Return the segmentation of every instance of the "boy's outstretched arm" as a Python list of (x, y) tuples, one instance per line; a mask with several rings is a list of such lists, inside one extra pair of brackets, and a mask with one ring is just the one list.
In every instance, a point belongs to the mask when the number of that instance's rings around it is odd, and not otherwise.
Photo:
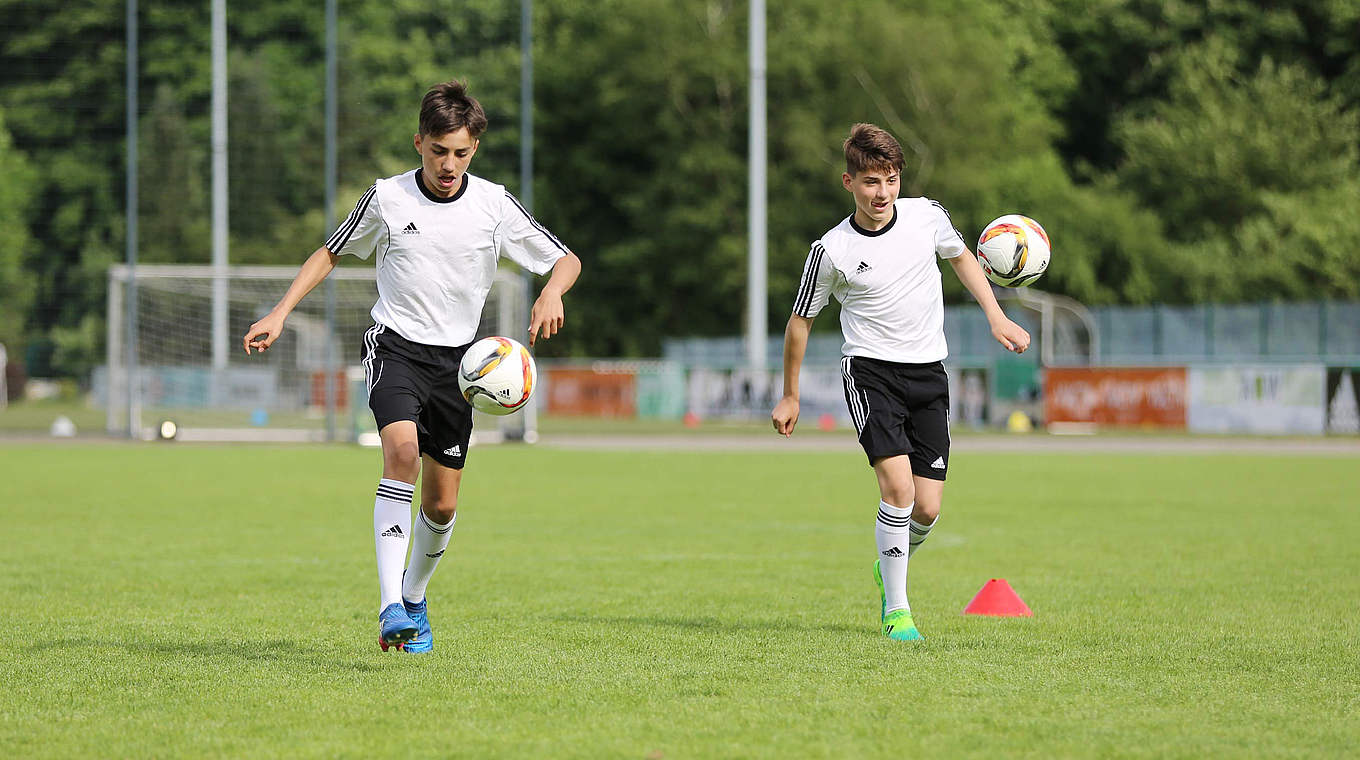
[(561, 329), (566, 319), (562, 297), (575, 283), (582, 267), (580, 260), (575, 254), (569, 252), (554, 264), (551, 275), (531, 309), (531, 322), (528, 330), (531, 347), (538, 337), (549, 338)]
[(993, 337), (1005, 348), (1016, 353), (1022, 353), (1028, 348), (1031, 341), (1029, 333), (1006, 316), (997, 302), (991, 288), (990, 283), (973, 253), (965, 248), (963, 253), (948, 260), (962, 284), (975, 298), (987, 317)]
[(783, 354), (783, 395), (772, 412), (772, 420), (775, 431), (789, 438), (797, 423), (799, 415), (799, 376), (810, 332), (814, 319), (793, 314), (786, 325)]
[(338, 257), (323, 245), (312, 253), (302, 266), (298, 274), (282, 298), (265, 317), (252, 324), (243, 338), (243, 348), (248, 355), (253, 348), (262, 353), (268, 349), (281, 333), (287, 317), (300, 301), (335, 268)]

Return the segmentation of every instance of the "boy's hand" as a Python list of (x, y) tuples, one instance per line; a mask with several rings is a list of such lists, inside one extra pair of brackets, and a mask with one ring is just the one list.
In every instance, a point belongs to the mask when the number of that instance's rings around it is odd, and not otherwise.
[(285, 317), (272, 312), (250, 326), (243, 339), (243, 348), (249, 356), (253, 347), (261, 353), (265, 352), (280, 335), (284, 325)]
[(800, 406), (799, 400), (791, 396), (784, 396), (777, 404), (772, 413), (772, 420), (775, 431), (780, 434), (789, 437), (793, 431), (798, 421)]
[(553, 291), (545, 289), (534, 303), (531, 312), (531, 323), (528, 329), (530, 343), (532, 347), (540, 334), (544, 339), (548, 339), (559, 331), (564, 323), (564, 307), (561, 295)]
[(993, 325), (991, 331), (994, 338), (1008, 350), (1018, 354), (1022, 353), (1029, 347), (1031, 339), (1027, 331), (1009, 319), (1003, 317), (1000, 321)]

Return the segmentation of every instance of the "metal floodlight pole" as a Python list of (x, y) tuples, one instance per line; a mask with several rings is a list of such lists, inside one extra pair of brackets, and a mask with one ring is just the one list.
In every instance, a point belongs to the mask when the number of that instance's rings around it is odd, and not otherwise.
[(532, 0), (521, 0), (521, 64), (520, 175), (520, 199), (527, 211), (533, 212), (533, 76), (532, 49)]
[(228, 258), (227, 138), (226, 19), (225, 0), (211, 0), (211, 46), (212, 70), (211, 125), (212, 179), (212, 261), (214, 269), (212, 296), (212, 364), (215, 369), (224, 369), (227, 362), (227, 293), (226, 270)]
[[(141, 412), (138, 407), (137, 352), (136, 270), (138, 245), (138, 174), (139, 168), (138, 145), (138, 15), (137, 0), (126, 0), (126, 164), (125, 193), (127, 278), (124, 295), (126, 312), (125, 337), (128, 429), (128, 438), (137, 438)], [(114, 385), (110, 383), (110, 404)]]
[(749, 191), (748, 212), (749, 253), (748, 258), (747, 357), (753, 385), (766, 368), (767, 318), (767, 268), (766, 187), (766, 40), (764, 0), (750, 0), (749, 64), (750, 72), (750, 106), (748, 176)]
[[(532, 0), (521, 0), (521, 69), (520, 170), (520, 198), (526, 210), (532, 214), (534, 206), (533, 189), (533, 68), (532, 45)], [(519, 422), (527, 439), (529, 430), (536, 430), (537, 407), (532, 402), (523, 412)], [(530, 279), (527, 275), (521, 275), (520, 279), (522, 283), (518, 297), (526, 313), (532, 302)]]
[[(330, 233), (335, 216), (336, 191), (338, 167), (337, 154), (337, 0), (325, 0), (325, 122), (324, 131), (325, 153), (325, 190), (323, 238)], [(336, 279), (328, 277), (326, 281), (325, 300), (326, 337), (324, 366), (325, 376), (326, 440), (336, 441), (337, 372), (335, 350), (336, 332), (337, 288)]]

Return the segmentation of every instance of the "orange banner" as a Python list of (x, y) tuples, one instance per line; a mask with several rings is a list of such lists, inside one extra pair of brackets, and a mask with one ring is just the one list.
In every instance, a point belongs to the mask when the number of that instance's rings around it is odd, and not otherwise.
[(551, 368), (546, 371), (547, 410), (548, 414), (581, 415), (604, 417), (636, 417), (636, 383), (634, 373), (598, 372), (590, 369), (570, 368)]
[[(324, 371), (313, 371), (310, 376), (310, 405), (324, 408), (326, 401), (326, 376)], [(336, 373), (333, 389), (335, 394), (335, 403), (337, 407), (343, 408), (348, 405), (348, 385), (346, 379), (346, 373), (343, 369)]]
[(1045, 422), (1080, 422), (1119, 426), (1143, 426), (1181, 428), (1186, 427), (1187, 374), (1185, 368), (1046, 368), (1043, 375)]

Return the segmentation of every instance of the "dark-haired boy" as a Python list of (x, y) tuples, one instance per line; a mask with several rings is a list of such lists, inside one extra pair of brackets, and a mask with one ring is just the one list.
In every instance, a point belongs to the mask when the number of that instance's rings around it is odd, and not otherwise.
[[(563, 294), (573, 285), (581, 269), (580, 260), (529, 214), (505, 188), (467, 173), (488, 121), (480, 104), (456, 81), (435, 85), (424, 95), (414, 145), (421, 158), (421, 168), (374, 182), (337, 230), (310, 256), (279, 303), (245, 333), (242, 347), (263, 352), (281, 335), (286, 318), (299, 301), (330, 273), (341, 253), (366, 258), (377, 251), (377, 298), (362, 350), (370, 405), (382, 442), (383, 472), (377, 488), (373, 520), (380, 590), (380, 647), (426, 653), (434, 646), (425, 602), (425, 588), (449, 542), (472, 425), (471, 408), (458, 390), (456, 370), (465, 350), (475, 337), (484, 303), (494, 281), (498, 259), (503, 257), (536, 274), (553, 273), (531, 309), (529, 341), (553, 336), (564, 324)], [(417, 476), (421, 479), (421, 507), (413, 524), (411, 510)]]
[(994, 339), (1017, 354), (1029, 347), (1030, 335), (1002, 313), (981, 268), (940, 204), (927, 198), (898, 198), (904, 159), (899, 143), (887, 132), (871, 124), (855, 124), (844, 146), (847, 168), (841, 183), (854, 198), (855, 212), (812, 244), (784, 337), (784, 395), (771, 413), (775, 431), (788, 437), (793, 431), (799, 416), (799, 375), (812, 322), (833, 294), (842, 305), (840, 320), (845, 341), (841, 366), (846, 400), (861, 444), (876, 475), (880, 495), (875, 530), (878, 558), (873, 566), (881, 600), (881, 631), (893, 640), (920, 640), (906, 594), (908, 557), (925, 541), (938, 516), (949, 459), (948, 384), (942, 361), (948, 353), (943, 328), (944, 306), (937, 257), (946, 259), (987, 316)]

